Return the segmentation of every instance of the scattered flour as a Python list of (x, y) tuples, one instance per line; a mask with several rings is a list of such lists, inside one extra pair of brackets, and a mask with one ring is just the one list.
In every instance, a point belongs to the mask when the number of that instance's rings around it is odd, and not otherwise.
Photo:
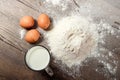
[(70, 0), (46, 0), (45, 2), (52, 4), (52, 6), (59, 7), (61, 7), (61, 10), (64, 11), (68, 8), (68, 3), (69, 5)]
[(19, 35), (20, 33), (20, 39), (23, 39), (26, 32), (26, 30), (24, 29), (20, 29)]
[(50, 2), (54, 5), (59, 5), (61, 1), (62, 0), (46, 0), (46, 2)]
[[(105, 69), (109, 71), (110, 73), (114, 75), (116, 73), (117, 67), (118, 62), (115, 59), (112, 52), (104, 48), (105, 47), (101, 48), (100, 49), (99, 44), (105, 44), (105, 43), (104, 39), (106, 35), (111, 34), (112, 36), (115, 32), (112, 27), (108, 24), (101, 21), (99, 24), (93, 22), (93, 20), (89, 17), (85, 17), (78, 15), (80, 16), (69, 16), (62, 19), (55, 24), (54, 25), (55, 27), (53, 29), (46, 33), (46, 35), (45, 35), (48, 40), (48, 47), (49, 45), (51, 49), (51, 53), (56, 60), (61, 60), (63, 64), (66, 64), (70, 69), (73, 66), (77, 65), (80, 66), (82, 61), (89, 57), (101, 57), (101, 59), (98, 58), (99, 63), (101, 63), (103, 64)], [(98, 51), (102, 51), (107, 53), (105, 54), (100, 54), (102, 53)], [(96, 71), (98, 71), (99, 73), (99, 71), (96, 67)]]
[[(107, 53), (106, 55), (102, 54), (99, 53), (100, 55), (96, 54), (96, 57), (101, 57), (101, 59), (98, 58), (99, 63), (102, 63), (104, 65), (104, 68), (109, 71), (110, 74), (114, 75), (116, 73), (117, 70), (117, 64), (118, 64), (118, 61), (115, 59), (116, 57), (113, 56), (114, 53), (112, 53), (111, 51), (109, 51), (107, 49), (104, 49), (103, 47), (101, 51), (106, 52)], [(96, 70), (97, 72), (101, 72), (98, 70), (98, 68), (96, 68)], [(107, 54), (108, 54), (108, 55)]]

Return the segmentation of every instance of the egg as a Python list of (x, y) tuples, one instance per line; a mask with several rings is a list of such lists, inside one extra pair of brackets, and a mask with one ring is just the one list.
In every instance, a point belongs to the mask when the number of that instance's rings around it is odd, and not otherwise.
[(32, 29), (28, 31), (25, 36), (25, 40), (30, 43), (34, 43), (38, 41), (41, 37), (40, 33), (35, 29)]
[(32, 28), (34, 25), (34, 18), (31, 16), (25, 16), (21, 18), (19, 23), (21, 27), (22, 26), (24, 28)]
[(43, 29), (48, 29), (48, 28), (50, 25), (50, 19), (48, 15), (46, 14), (40, 14), (38, 18), (38, 26), (42, 28)]

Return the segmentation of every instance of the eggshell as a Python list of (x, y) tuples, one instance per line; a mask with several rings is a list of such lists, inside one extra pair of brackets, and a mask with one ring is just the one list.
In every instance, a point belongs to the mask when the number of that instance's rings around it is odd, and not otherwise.
[(43, 29), (48, 29), (48, 28), (50, 25), (50, 20), (48, 15), (46, 14), (40, 14), (38, 18), (38, 26), (42, 28)]
[(32, 28), (34, 25), (34, 20), (32, 16), (25, 16), (21, 18), (19, 23), (21, 27), (22, 26), (24, 28)]
[(26, 33), (25, 38), (26, 41), (30, 43), (34, 43), (38, 41), (39, 39), (40, 37), (41, 39), (41, 36), (39, 32), (35, 29), (31, 29), (33, 30), (30, 30)]

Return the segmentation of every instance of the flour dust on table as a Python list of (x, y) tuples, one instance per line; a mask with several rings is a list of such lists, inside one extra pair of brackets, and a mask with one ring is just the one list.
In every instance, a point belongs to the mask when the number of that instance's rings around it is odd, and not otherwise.
[[(54, 24), (54, 28), (46, 33), (46, 35), (45, 35), (47, 39), (48, 45), (49, 46), (51, 50), (51, 54), (55, 59), (55, 61), (60, 60), (63, 64), (67, 65), (68, 68), (72, 68), (73, 66), (77, 66), (79, 67), (83, 65), (83, 64), (81, 63), (85, 61), (90, 62), (85, 59), (94, 57), (100, 62), (98, 63), (102, 63), (107, 70), (112, 74), (116, 74), (115, 73), (117, 69), (117, 62), (115, 59), (112, 63), (107, 61), (107, 59), (112, 59), (110, 58), (105, 58), (111, 55), (112, 58), (114, 58), (114, 57), (111, 52), (104, 47), (103, 47), (99, 44), (104, 44), (106, 43), (105, 40), (104, 40), (107, 35), (111, 35), (115, 34), (115, 32), (113, 28), (108, 24), (101, 21), (99, 24), (94, 22), (90, 17), (85, 17), (78, 15), (80, 16), (75, 15), (77, 16), (71, 16), (65, 17), (62, 19), (58, 21)], [(77, 72), (78, 69), (76, 68), (73, 70)], [(106, 54), (101, 53), (102, 51), (103, 49), (103, 52), (106, 52)], [(104, 59), (100, 58), (102, 59), (97, 58), (102, 56), (103, 58)], [(97, 71), (98, 71), (97, 67), (96, 70)], [(74, 74), (69, 74), (71, 75), (75, 74), (73, 73)], [(112, 65), (113, 64), (115, 65)]]

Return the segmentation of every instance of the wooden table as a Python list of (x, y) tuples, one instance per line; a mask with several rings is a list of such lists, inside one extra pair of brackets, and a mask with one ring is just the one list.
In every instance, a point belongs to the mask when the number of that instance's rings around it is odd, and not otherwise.
[[(81, 5), (85, 5), (86, 2), (92, 1), (92, 0), (72, 0), (69, 2), (68, 3), (68, 7), (66, 10), (64, 7), (62, 11), (61, 8), (63, 6), (61, 6), (57, 4), (53, 5), (52, 3), (48, 3), (43, 0), (0, 0), (0, 80), (48, 80), (51, 78), (43, 71), (39, 72), (35, 72), (28, 69), (25, 64), (24, 59), (25, 52), (30, 48), (35, 45), (39, 45), (37, 44), (30, 44), (24, 41), (24, 39), (20, 39), (20, 32), (22, 29), (19, 25), (19, 20), (22, 16), (26, 15), (30, 15), (37, 19), (38, 15), (43, 12), (49, 15), (53, 20), (53, 21), (57, 20), (56, 21), (64, 17), (65, 16), (70, 15), (71, 12), (76, 12), (76, 14), (87, 15), (89, 14), (94, 15), (94, 19), (101, 20), (99, 19), (104, 19), (109, 23), (112, 25), (116, 25), (115, 22), (115, 21), (120, 22), (120, 1), (118, 0), (93, 0), (93, 1), (93, 5), (96, 6), (97, 4), (97, 7), (93, 8), (96, 10), (91, 10), (90, 14), (89, 12), (90, 11), (85, 12), (80, 9), (86, 8), (82, 7), (81, 6)], [(51, 65), (54, 70), (56, 78), (61, 80), (73, 80), (73, 78), (71, 77), (66, 75), (60, 71), (58, 66), (57, 65), (52, 63)], [(79, 77), (75, 79), (78, 80), (104, 80), (102, 79), (107, 80), (107, 79), (103, 77), (103, 78), (96, 75), (95, 74), (95, 78), (90, 78), (90, 76), (86, 76), (85, 73), (86, 79), (82, 78)], [(118, 44), (114, 44), (112, 48), (110, 45), (110, 49), (111, 49), (117, 45), (117, 47), (120, 47), (120, 38)], [(102, 6), (103, 11), (100, 11), (96, 8), (98, 7)], [(47, 44), (43, 41), (44, 42), (38, 43), (44, 45), (47, 47)], [(119, 74), (120, 72), (118, 72), (117, 75), (117, 80), (120, 80)], [(119, 53), (120, 50), (117, 50), (117, 53)], [(118, 54), (119, 59), (120, 59), (119, 55)], [(61, 79), (60, 78), (60, 76), (62, 76)], [(103, 5), (103, 6), (100, 5), (104, 4)], [(120, 71), (120, 69), (117, 70)]]
[[(19, 20), (22, 16), (27, 15), (32, 15), (36, 20), (40, 12), (32, 7), (32, 5), (37, 5), (33, 2), (37, 2), (35, 1), (30, 0), (24, 1), (16, 0), (10, 1), (12, 0), (1, 0), (0, 3), (0, 10), (1, 8), (0, 15), (1, 19), (0, 20), (0, 80), (47, 80), (49, 79), (44, 71), (40, 72), (35, 72), (28, 69), (25, 64), (24, 59), (25, 51), (26, 53), (28, 49), (34, 45), (34, 44), (32, 45), (28, 43), (23, 40), (20, 39), (20, 29), (22, 29), (19, 25)], [(32, 4), (31, 3), (32, 1)]]

